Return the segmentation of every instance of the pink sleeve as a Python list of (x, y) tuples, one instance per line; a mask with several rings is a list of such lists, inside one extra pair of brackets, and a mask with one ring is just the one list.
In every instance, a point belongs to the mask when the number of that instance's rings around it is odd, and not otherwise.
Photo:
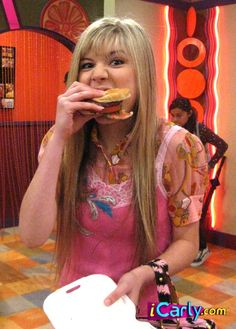
[(197, 136), (193, 135), (182, 128), (174, 135), (169, 143), (164, 163), (163, 178), (163, 184), (167, 192), (168, 198), (168, 211), (174, 225), (179, 226), (183, 226), (196, 221), (200, 219), (205, 191), (208, 184), (208, 169), (206, 156), (204, 148)]

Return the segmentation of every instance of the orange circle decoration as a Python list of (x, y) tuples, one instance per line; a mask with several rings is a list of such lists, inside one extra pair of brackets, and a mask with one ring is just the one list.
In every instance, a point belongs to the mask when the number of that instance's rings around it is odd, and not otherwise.
[(89, 24), (88, 18), (86, 13), (82, 7), (77, 1), (73, 0), (50, 0), (43, 9), (40, 20), (40, 26), (47, 29), (58, 33), (64, 36), (73, 42), (76, 43), (79, 36), (83, 31)]
[(204, 77), (202, 73), (195, 69), (184, 69), (177, 77), (177, 89), (180, 95), (184, 97), (192, 99), (192, 98), (196, 98), (202, 94), (205, 88), (206, 82)]
[[(188, 67), (195, 67), (199, 65), (204, 61), (206, 54), (206, 49), (203, 43), (203, 42), (198, 39), (194, 38), (186, 38), (179, 43), (177, 49), (177, 58), (178, 60), (183, 66)], [(198, 49), (198, 55), (195, 59), (191, 60), (187, 60), (184, 56), (183, 53), (184, 48), (190, 45), (193, 45), (197, 47)]]
[(197, 118), (199, 122), (203, 122), (204, 116), (204, 110), (202, 106), (198, 101), (194, 100), (190, 100), (191, 106), (196, 110), (197, 114)]
[(196, 25), (196, 12), (194, 7), (190, 7), (187, 13), (187, 23), (186, 28), (188, 37), (192, 37), (195, 31)]

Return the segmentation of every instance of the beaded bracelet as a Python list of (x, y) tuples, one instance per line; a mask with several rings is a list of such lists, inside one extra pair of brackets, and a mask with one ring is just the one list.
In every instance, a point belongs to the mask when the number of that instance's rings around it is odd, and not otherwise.
[(147, 263), (148, 266), (152, 267), (155, 273), (155, 280), (156, 282), (159, 301), (163, 301), (171, 303), (177, 303), (178, 299), (175, 288), (170, 278), (168, 271), (168, 265), (166, 261), (162, 259), (155, 259)]
[(157, 271), (164, 272), (168, 272), (168, 265), (166, 261), (162, 259), (157, 259), (159, 258), (155, 259), (147, 263), (147, 265), (151, 266), (155, 272)]

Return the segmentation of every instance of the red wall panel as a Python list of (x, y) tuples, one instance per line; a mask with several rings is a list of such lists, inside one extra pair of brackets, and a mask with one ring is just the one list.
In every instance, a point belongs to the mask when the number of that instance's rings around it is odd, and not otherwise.
[(55, 116), (55, 112), (57, 95), (63, 91), (65, 87), (63, 82), (65, 73), (69, 68), (71, 56), (71, 52), (62, 44), (48, 36), (34, 31), (26, 30), (17, 30), (0, 34), (0, 45), (12, 46), (16, 48), (15, 86), (15, 109), (11, 110), (0, 110), (0, 121), (36, 121), (53, 120)]

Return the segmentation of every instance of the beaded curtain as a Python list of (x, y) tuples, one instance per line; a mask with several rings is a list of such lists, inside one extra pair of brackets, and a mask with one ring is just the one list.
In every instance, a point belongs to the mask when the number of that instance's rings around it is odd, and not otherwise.
[[(65, 90), (64, 77), (69, 68), (72, 52), (76, 39), (89, 23), (86, 14), (77, 1), (52, 0), (47, 2), (41, 13), (39, 27), (26, 27), (21, 24), (21, 18), (15, 6), (15, 2), (11, 0), (3, 0), (2, 3), (8, 29), (0, 32), (0, 54), (1, 58), (0, 63), (0, 179), (0, 227), (13, 226), (18, 225), (19, 210), (23, 196), (38, 165), (37, 156), (41, 140), (54, 121), (57, 96)], [(7, 57), (12, 58), (11, 64), (4, 68)], [(7, 93), (10, 83), (12, 88), (11, 93)], [(9, 56), (5, 56), (7, 51)]]

